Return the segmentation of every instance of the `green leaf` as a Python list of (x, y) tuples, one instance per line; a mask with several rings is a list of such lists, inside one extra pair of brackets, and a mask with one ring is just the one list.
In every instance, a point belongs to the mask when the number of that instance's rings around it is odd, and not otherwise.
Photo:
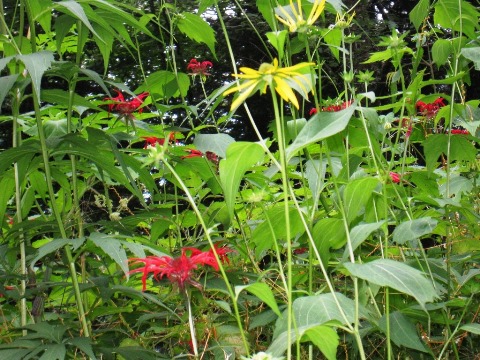
[(433, 302), (438, 296), (430, 280), (428, 280), (422, 272), (403, 263), (387, 259), (378, 259), (365, 264), (349, 263), (342, 263), (345, 267), (352, 275), (380, 286), (387, 286), (413, 297), (417, 300), (420, 305), (424, 308), (426, 302)]
[(50, 68), (51, 64), (54, 60), (54, 56), (52, 52), (48, 51), (42, 51), (34, 53), (25, 55), (17, 55), (17, 58), (23, 62), (31, 78), (33, 86), (38, 97), (38, 101), (40, 104), (40, 88), (41, 80), (45, 71)]
[[(69, 102), (69, 95), (68, 91), (57, 89), (53, 89), (49, 90), (41, 90), (41, 97), (42, 101), (48, 102), (54, 104), (60, 104), (58, 105), (68, 106)], [(83, 97), (78, 95), (79, 94), (74, 94), (73, 101), (73, 106), (86, 107), (84, 108), (99, 110), (99, 108), (95, 106), (92, 102), (87, 100)]]
[(286, 156), (289, 161), (297, 152), (311, 144), (315, 143), (340, 132), (345, 129), (356, 108), (356, 102), (347, 108), (338, 112), (320, 112), (314, 115), (301, 130), (291, 145), (286, 148)]
[(434, 230), (438, 223), (437, 220), (430, 217), (425, 217), (412, 220), (406, 221), (397, 226), (393, 232), (393, 241), (400, 245), (402, 245), (409, 241), (417, 239), (424, 235), (430, 234)]
[(30, 0), (26, 2), (30, 14), (33, 15), (33, 20), (38, 22), (46, 33), (51, 32), (51, 26), (52, 10), (51, 12), (52, 0)]
[(370, 177), (366, 177), (364, 178), (356, 179), (348, 183), (345, 188), (343, 194), (345, 210), (348, 223), (349, 223), (364, 212), (364, 208), (368, 201), (371, 197), (374, 190), (379, 183), (379, 179)]
[(64, 247), (71, 244), (73, 252), (85, 243), (85, 238), (76, 238), (74, 239), (55, 239), (43, 245), (39, 248), (36, 256), (32, 259), (31, 264), (32, 269), (38, 260), (42, 259), (43, 257)]
[(18, 77), (18, 73), (13, 75), (5, 76), (4, 77), (0, 77), (0, 115), (1, 113), (1, 106), (6, 96), (15, 83)]
[(262, 15), (272, 30), (278, 29), (277, 28), (277, 21), (274, 15), (274, 11), (272, 6), (272, 2), (268, 0), (256, 0), (256, 5), (259, 11)]
[(40, 356), (39, 360), (64, 360), (66, 355), (66, 349), (64, 344), (44, 344), (45, 350), (41, 357)]
[(474, 39), (478, 36), (474, 33), (479, 26), (478, 18), (480, 14), (475, 7), (470, 2), (462, 0), (463, 1), (453, 0), (438, 0), (435, 5), (434, 21), (435, 26), (439, 25), (444, 28), (448, 29), (452, 29), (459, 32), (461, 31), (469, 37), (469, 38)]
[(451, 163), (454, 161), (463, 161), (461, 160), (475, 162), (477, 151), (472, 143), (464, 136), (453, 135), (449, 137), (449, 134), (432, 134), (423, 143), (425, 155), (427, 170), (431, 173), (437, 167), (437, 163), (440, 156), (447, 153), (449, 138), (450, 140), (450, 159), (446, 159)]
[(339, 336), (333, 328), (329, 326), (320, 325), (309, 329), (304, 332), (304, 336), (306, 336), (312, 343), (318, 347), (325, 357), (329, 360), (337, 360), (337, 350), (339, 343)]
[[(415, 325), (406, 318), (400, 311), (395, 311), (390, 314), (389, 318), (390, 322), (390, 338), (397, 346), (402, 347), (402, 346), (419, 351), (424, 352), (429, 352), (421, 340), (417, 332)], [(387, 324), (386, 317), (387, 316), (383, 315), (379, 322), (379, 326), (386, 335), (387, 332)]]
[(240, 183), (246, 171), (250, 169), (254, 165), (264, 159), (264, 153), (263, 149), (259, 144), (246, 142), (236, 142), (229, 145), (227, 149), (226, 158), (221, 160), (219, 166), (219, 172), (220, 182), (224, 191), (225, 200), (229, 213), (230, 219), (233, 219), (234, 209), (237, 194), (239, 190)]
[(279, 60), (282, 60), (284, 55), (284, 49), (286, 37), (288, 33), (285, 29), (280, 31), (268, 32), (266, 34), (267, 38), (270, 43), (277, 51)]
[(91, 338), (83, 337), (76, 337), (71, 339), (67, 342), (74, 346), (80, 350), (92, 360), (96, 360), (96, 357), (93, 351), (92, 344), (92, 340)]
[(66, 0), (55, 3), (56, 7), (59, 8), (63, 7), (68, 11), (66, 12), (70, 14), (82, 22), (96, 37), (100, 38), (98, 34), (96, 33), (85, 12), (81, 5), (76, 1), (72, 0)]
[(452, 44), (449, 40), (443, 39), (442, 39), (441, 38), (436, 40), (432, 47), (432, 58), (434, 63), (438, 66), (444, 65), (447, 61), (449, 56), (452, 54), (453, 50)]
[[(264, 213), (265, 220), (258, 225), (254, 230), (251, 236), (251, 241), (255, 246), (255, 253), (257, 257), (260, 257), (265, 250), (272, 249), (275, 241), (284, 240), (287, 236), (285, 223), (286, 219), (285, 208), (283, 203), (280, 203), (268, 210)], [(294, 238), (306, 231), (302, 222), (301, 217), (297, 210), (293, 207), (290, 207), (288, 213), (290, 221), (290, 238)]]
[(412, 10), (409, 15), (410, 20), (417, 30), (418, 30), (421, 25), (423, 24), (424, 20), (428, 17), (430, 5), (430, 1), (428, 0), (420, 0)]
[(67, 326), (61, 325), (53, 325), (46, 322), (38, 322), (40, 323), (31, 324), (24, 326), (25, 329), (29, 330), (29, 333), (22, 339), (36, 339), (49, 340), (54, 343), (61, 344), (66, 331), (68, 330)]
[(195, 134), (194, 144), (198, 150), (204, 152), (210, 151), (214, 153), (223, 158), (227, 157), (226, 156), (226, 151), (229, 145), (235, 142), (234, 138), (227, 134)]
[(1, 225), (5, 219), (5, 215), (7, 207), (9, 203), (15, 192), (15, 183), (13, 173), (10, 172), (9, 174), (3, 173), (0, 182), (0, 189), (3, 189), (0, 192), (0, 229)]
[(136, 92), (141, 92), (146, 91), (159, 96), (162, 98), (168, 99), (172, 97), (185, 97), (190, 86), (190, 77), (186, 74), (180, 72), (176, 74), (169, 71), (161, 70), (152, 73), (146, 78), (145, 83), (140, 86), (136, 89)]
[(467, 331), (473, 334), (480, 335), (480, 324), (476, 323), (469, 323), (471, 324), (466, 324), (460, 327), (460, 331), (461, 330)]
[[(307, 331), (320, 325), (324, 325), (330, 321), (334, 327), (338, 323), (342, 324), (353, 323), (355, 320), (355, 302), (340, 293), (328, 293), (314, 296), (304, 296), (295, 300), (292, 305), (294, 318), (295, 318), (296, 329), (291, 331), (291, 340), (293, 344), (296, 340), (297, 336), (301, 336)], [(274, 356), (282, 356), (289, 345), (287, 340), (288, 336), (287, 316), (285, 311), (283, 316), (278, 319), (273, 336), (274, 340), (271, 344), (267, 351)], [(368, 318), (368, 312), (360, 305), (359, 312), (360, 318)]]
[(467, 59), (473, 61), (475, 68), (475, 70), (480, 71), (480, 47), (476, 47), (462, 48), (461, 50), (461, 54)]
[[(350, 237), (351, 241), (352, 251), (355, 251), (368, 237), (371, 233), (379, 229), (386, 221), (384, 220), (379, 222), (371, 223), (365, 223), (357, 225), (350, 230)], [(346, 248), (343, 256), (343, 260), (346, 260), (349, 255), (349, 250), (350, 249)]]
[(215, 50), (215, 34), (213, 30), (208, 23), (204, 20), (198, 15), (190, 13), (184, 12), (178, 15), (177, 21), (177, 25), (179, 30), (184, 34), (195, 41), (199, 43), (203, 43), (207, 45), (214, 56), (216, 57)]
[(128, 281), (129, 274), (128, 259), (125, 251), (122, 245), (122, 241), (118, 240), (114, 235), (109, 235), (101, 233), (95, 232), (88, 237), (95, 245), (103, 250), (105, 254), (115, 261), (125, 274)]
[(257, 297), (266, 304), (279, 316), (281, 316), (281, 314), (275, 299), (273, 292), (267, 284), (259, 282), (255, 282), (248, 285), (240, 286), (235, 286), (235, 301), (238, 301), (239, 294), (244, 290), (245, 290)]

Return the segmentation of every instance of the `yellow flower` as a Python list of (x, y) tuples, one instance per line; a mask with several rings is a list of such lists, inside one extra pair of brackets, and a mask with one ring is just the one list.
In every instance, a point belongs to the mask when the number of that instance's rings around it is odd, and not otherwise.
[(303, 17), (302, 6), (302, 0), (297, 0), (295, 5), (293, 0), (290, 0), (290, 5), (286, 6), (280, 6), (275, 9), (276, 14), (276, 18), (282, 23), (288, 27), (290, 32), (303, 31), (309, 26), (313, 25), (323, 11), (325, 7), (326, 0), (314, 0), (312, 8), (306, 21)]
[(294, 66), (281, 68), (278, 65), (278, 60), (274, 59), (273, 64), (267, 63), (261, 64), (258, 70), (245, 67), (239, 68), (244, 74), (232, 74), (239, 79), (243, 79), (240, 84), (229, 89), (222, 94), (225, 96), (236, 92), (240, 93), (231, 105), (231, 112), (237, 108), (251, 95), (260, 89), (261, 94), (265, 94), (268, 86), (273, 87), (278, 94), (286, 101), (290, 101), (298, 110), (299, 106), (298, 101), (293, 91), (294, 89), (301, 94), (304, 98), (308, 98), (308, 93), (313, 90), (313, 83), (310, 71), (314, 63), (308, 63), (304, 62)]

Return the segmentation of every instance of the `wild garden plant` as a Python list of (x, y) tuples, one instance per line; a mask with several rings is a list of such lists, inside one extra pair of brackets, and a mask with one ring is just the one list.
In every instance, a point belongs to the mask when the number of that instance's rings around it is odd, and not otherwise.
[[(479, 359), (480, 230), (479, 155), (480, 100), (469, 96), (480, 67), (479, 7), (466, 0), (420, 0), (408, 15), (412, 30), (404, 33), (394, 28), (382, 36), (371, 53), (359, 64), (357, 46), (363, 39), (355, 15), (360, 2), (347, 6), (338, 0), (240, 1), (231, 2), (265, 46), (257, 67), (243, 63), (231, 41), (232, 33), (225, 21), (229, 6), (214, 0), (199, 1), (193, 10), (180, 2), (161, 1), (156, 14), (145, 10), (145, 5), (106, 0), (19, 0), (9, 17), (0, 14), (0, 81), (1, 125), (11, 135), (11, 145), (0, 150), (0, 357), (7, 359), (345, 359)], [(132, 78), (121, 79), (109, 69), (119, 48), (131, 55)], [(258, 96), (272, 115), (269, 134), (263, 133), (248, 104)], [(209, 91), (219, 53), (228, 54), (230, 71), (215, 90)], [(253, 129), (256, 139), (235, 138), (228, 133), (228, 125), (239, 121), (239, 113), (245, 114), (243, 126)], [(162, 66), (147, 71), (146, 48), (163, 48)], [(178, 40), (183, 38), (198, 54), (193, 58), (181, 58)], [(244, 6), (255, 6), (263, 22), (257, 24)], [(372, 91), (373, 81), (387, 84), (385, 94)], [(339, 77), (329, 71), (328, 62), (338, 63)], [(189, 96), (195, 88), (201, 88), (200, 96)]]

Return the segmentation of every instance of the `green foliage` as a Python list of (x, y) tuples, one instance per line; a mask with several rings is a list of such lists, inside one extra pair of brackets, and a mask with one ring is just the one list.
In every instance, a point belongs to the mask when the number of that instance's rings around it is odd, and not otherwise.
[[(394, 2), (359, 2), (351, 9), (339, 1), (316, 2), (300, 1), (220, 3), (210, 0), (188, 3), (85, 0), (22, 0), (9, 20), (0, 19), (0, 102), (2, 106), (0, 137), (0, 306), (2, 313), (0, 357), (16, 359), (166, 359), (191, 357), (210, 359), (272, 357), (292, 359), (473, 358), (478, 352), (479, 244), (479, 148), (480, 100), (473, 97), (479, 67), (479, 10), (467, 0), (420, 0), (408, 8), (410, 26), (385, 30)], [(364, 35), (365, 19), (376, 10), (375, 30)], [(235, 113), (230, 111), (231, 92), (235, 92)], [(256, 138), (242, 138), (252, 130)]]

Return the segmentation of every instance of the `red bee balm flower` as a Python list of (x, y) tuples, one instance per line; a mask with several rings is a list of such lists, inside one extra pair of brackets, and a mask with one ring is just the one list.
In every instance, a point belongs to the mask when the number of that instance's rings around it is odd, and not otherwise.
[(200, 287), (199, 283), (192, 279), (192, 272), (196, 269), (198, 265), (209, 265), (217, 271), (220, 269), (214, 254), (214, 250), (222, 263), (228, 263), (227, 254), (232, 251), (229, 247), (219, 248), (215, 245), (215, 250), (211, 249), (208, 251), (202, 251), (195, 248), (183, 248), (180, 256), (175, 258), (168, 256), (149, 256), (145, 258), (133, 258), (129, 260), (134, 264), (144, 264), (144, 266), (130, 271), (129, 274), (134, 273), (143, 273), (142, 280), (144, 291), (146, 288), (146, 280), (149, 273), (153, 273), (155, 279), (159, 280), (166, 276), (173, 283), (177, 284), (182, 291), (185, 287), (185, 284), (190, 284), (196, 287)]
[(126, 102), (123, 95), (120, 91), (116, 90), (117, 96), (111, 98), (107, 98), (103, 99), (106, 101), (108, 100), (114, 102), (107, 105), (110, 112), (115, 111), (123, 115), (131, 115), (134, 111), (138, 110), (138, 112), (142, 114), (143, 108), (141, 108), (143, 101), (150, 94), (147, 92), (141, 93), (131, 100)]
[[(161, 146), (163, 146), (165, 142), (165, 140), (164, 138), (160, 138), (153, 136), (150, 137), (142, 136), (143, 139), (145, 139), (144, 149), (149, 148), (147, 147), (151, 146), (155, 147), (157, 143), (158, 144)], [(169, 135), (169, 140), (168, 138), (169, 143), (174, 141), (175, 139), (175, 133), (173, 132), (172, 131)]]
[(389, 175), (392, 181), (392, 182), (396, 183), (400, 183), (401, 179), (401, 177), (398, 173), (392, 172), (390, 172)]
[(195, 59), (191, 59), (188, 65), (187, 66), (187, 70), (190, 71), (190, 74), (195, 76), (196, 75), (201, 75), (202, 79), (203, 78), (212, 74), (208, 73), (209, 69), (213, 67), (213, 64), (209, 61), (204, 61), (200, 62)]
[(436, 99), (433, 103), (428, 103), (428, 104), (422, 101), (418, 101), (416, 104), (417, 111), (422, 115), (429, 119), (435, 117), (438, 112), (440, 108), (446, 106), (445, 102), (444, 104), (444, 99), (440, 97)]
[(470, 134), (468, 130), (460, 129), (452, 129), (451, 132), (451, 134), (460, 135), (468, 135)]

